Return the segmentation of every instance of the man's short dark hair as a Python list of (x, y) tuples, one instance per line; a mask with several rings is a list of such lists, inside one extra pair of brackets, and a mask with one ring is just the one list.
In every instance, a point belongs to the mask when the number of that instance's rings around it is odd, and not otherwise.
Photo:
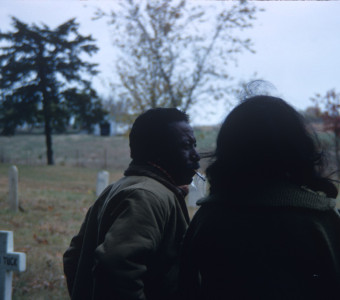
[(189, 118), (187, 114), (175, 108), (154, 108), (148, 110), (137, 117), (133, 125), (129, 136), (130, 144), (130, 157), (136, 162), (146, 162), (157, 158), (159, 152), (163, 150), (168, 138), (167, 133), (169, 126), (171, 123), (184, 121), (189, 123)]

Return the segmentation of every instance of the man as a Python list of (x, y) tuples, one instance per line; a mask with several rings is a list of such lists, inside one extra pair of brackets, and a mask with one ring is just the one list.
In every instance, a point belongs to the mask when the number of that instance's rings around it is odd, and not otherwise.
[(195, 149), (196, 143), (192, 128), (188, 125), (188, 115), (174, 108), (158, 108), (149, 110), (138, 117), (132, 127), (130, 135), (130, 152), (132, 160), (122, 179), (106, 188), (88, 212), (79, 233), (72, 240), (70, 246), (64, 255), (64, 269), (70, 295), (73, 300), (100, 299), (117, 299), (121, 300), (144, 299), (151, 300), (176, 299), (179, 249), (184, 234), (188, 226), (189, 218), (184, 199), (186, 189), (181, 186), (188, 185), (199, 166), (200, 158)]

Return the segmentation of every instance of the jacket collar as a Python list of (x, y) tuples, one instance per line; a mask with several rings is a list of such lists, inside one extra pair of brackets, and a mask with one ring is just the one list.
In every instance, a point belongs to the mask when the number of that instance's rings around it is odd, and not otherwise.
[(210, 202), (222, 201), (233, 206), (247, 206), (256, 207), (260, 206), (273, 207), (292, 207), (313, 209), (322, 211), (333, 210), (337, 204), (335, 199), (326, 197), (322, 192), (315, 192), (303, 186), (299, 186), (286, 182), (279, 182), (263, 188), (252, 191), (252, 193), (247, 195), (247, 197), (238, 196), (234, 194), (229, 197), (226, 195), (211, 195), (198, 201), (198, 205), (204, 204)]
[(129, 166), (124, 173), (125, 176), (146, 176), (152, 178), (165, 186), (175, 194), (178, 200), (183, 212), (183, 213), (188, 222), (189, 220), (189, 216), (185, 202), (185, 198), (187, 194), (187, 190), (179, 187), (175, 185), (172, 179), (167, 172), (165, 172), (159, 167), (153, 164), (145, 163), (136, 163), (132, 161)]

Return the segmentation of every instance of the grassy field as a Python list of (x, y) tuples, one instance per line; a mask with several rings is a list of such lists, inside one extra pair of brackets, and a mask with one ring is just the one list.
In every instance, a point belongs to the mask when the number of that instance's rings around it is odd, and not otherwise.
[[(13, 300), (59, 300), (68, 299), (65, 281), (62, 268), (62, 256), (67, 247), (73, 235), (77, 233), (88, 208), (96, 199), (95, 193), (97, 172), (103, 169), (109, 170), (111, 183), (119, 178), (130, 161), (129, 156), (128, 141), (127, 137), (102, 137), (86, 135), (59, 135), (53, 136), (55, 160), (55, 166), (46, 166), (44, 137), (40, 135), (19, 135), (12, 137), (0, 137), (0, 229), (14, 231), (14, 250), (27, 253), (27, 270), (22, 273), (14, 273), (13, 282)], [(19, 172), (19, 196), (21, 210), (17, 213), (9, 212), (8, 197), (8, 175), (9, 167), (13, 164), (17, 165)], [(203, 128), (196, 131), (199, 149), (206, 151), (213, 148), (216, 135), (216, 131), (208, 128)]]
[[(13, 284), (13, 299), (30, 299), (34, 300), (45, 299), (68, 299), (62, 269), (62, 255), (69, 243), (71, 238), (79, 229), (82, 220), (88, 208), (95, 199), (96, 169), (80, 168), (65, 166), (31, 166), (19, 165), (19, 194), (21, 211), (17, 213), (10, 212), (8, 208), (8, 182), (7, 173), (9, 168), (9, 164), (0, 164), (0, 229), (5, 230), (10, 230), (14, 232), (14, 251), (25, 252), (27, 256), (27, 272), (15, 274)], [(110, 169), (110, 180), (114, 181), (121, 176), (121, 172)]]

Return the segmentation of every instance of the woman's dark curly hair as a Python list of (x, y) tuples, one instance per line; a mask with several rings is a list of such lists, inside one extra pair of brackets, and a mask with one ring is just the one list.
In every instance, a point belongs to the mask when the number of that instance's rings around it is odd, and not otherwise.
[(255, 96), (240, 103), (227, 117), (222, 125), (218, 135), (214, 160), (207, 169), (206, 173), (211, 186), (210, 193), (212, 194), (230, 190), (236, 191), (250, 185), (257, 185), (279, 180), (289, 181), (316, 191), (323, 191), (330, 197), (336, 197), (337, 190), (334, 184), (327, 178), (321, 175), (324, 165), (322, 152), (318, 150), (316, 137), (307, 131), (304, 119), (295, 109), (279, 98), (268, 96)]

